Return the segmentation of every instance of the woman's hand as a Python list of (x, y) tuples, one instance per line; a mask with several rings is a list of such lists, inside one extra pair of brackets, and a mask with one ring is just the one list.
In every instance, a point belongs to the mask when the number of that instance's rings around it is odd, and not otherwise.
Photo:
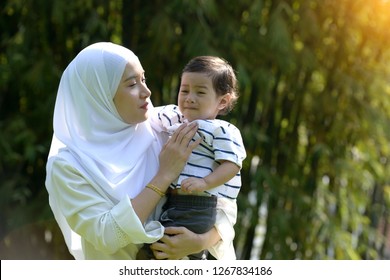
[[(159, 156), (159, 162), (160, 166), (158, 172), (149, 183), (157, 188), (164, 193), (172, 182), (178, 177), (190, 155), (193, 149), (200, 143), (200, 139), (197, 141), (191, 142), (192, 138), (195, 134), (198, 128), (196, 124), (189, 124), (185, 123), (179, 127), (167, 142), (162, 149)], [(152, 190), (146, 188), (138, 195), (132, 199), (132, 204), (134, 209), (142, 223), (146, 221), (150, 214), (156, 206), (161, 197), (158, 193)]]
[(189, 255), (197, 253), (210, 247), (216, 244), (220, 240), (220, 236), (215, 228), (211, 229), (210, 231), (203, 234), (196, 234), (189, 230), (184, 227), (167, 227), (165, 230), (165, 235), (157, 242), (152, 244), (151, 247), (156, 258), (157, 259), (168, 259), (172, 260), (177, 259), (181, 259)]
[(164, 178), (164, 181), (167, 180), (169, 184), (176, 179), (182, 170), (190, 155), (193, 149), (200, 143), (201, 139), (196, 140), (198, 141), (191, 142), (192, 139), (196, 132), (198, 128), (196, 123), (190, 123), (192, 124), (185, 123), (179, 127), (167, 142), (162, 149), (160, 153), (159, 159), (160, 167), (156, 177)]

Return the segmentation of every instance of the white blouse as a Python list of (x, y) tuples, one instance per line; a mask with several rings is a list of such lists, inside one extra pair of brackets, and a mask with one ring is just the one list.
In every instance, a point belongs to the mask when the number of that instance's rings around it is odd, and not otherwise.
[[(163, 199), (157, 207), (157, 211), (151, 216), (149, 221), (144, 226), (140, 221), (133, 208), (129, 196), (124, 196), (119, 202), (105, 194), (97, 191), (86, 178), (81, 175), (65, 158), (56, 157), (51, 159), (52, 165), (50, 183), (53, 187), (50, 196), (50, 203), (57, 220), (65, 216), (67, 223), (61, 223), (63, 232), (72, 230), (72, 238), (67, 242), (70, 251), (76, 259), (95, 259), (104, 260), (135, 259), (136, 253), (143, 243), (153, 243), (160, 239), (163, 235), (164, 228), (158, 221), (152, 220), (159, 215)], [(236, 204), (229, 199), (220, 198), (218, 202), (217, 219), (215, 226), (222, 240), (209, 250), (214, 257), (221, 260), (232, 260), (236, 259), (233, 246), (234, 232), (233, 226), (236, 221)], [(68, 223), (69, 228), (63, 228)]]

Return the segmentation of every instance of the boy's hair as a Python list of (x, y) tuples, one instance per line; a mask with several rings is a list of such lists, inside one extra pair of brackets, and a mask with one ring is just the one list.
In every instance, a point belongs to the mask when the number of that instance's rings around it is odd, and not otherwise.
[(203, 73), (210, 77), (215, 91), (218, 96), (221, 96), (227, 94), (231, 95), (230, 101), (224, 109), (219, 112), (219, 115), (225, 115), (231, 111), (236, 103), (238, 98), (238, 84), (234, 69), (232, 67), (227, 61), (219, 57), (211, 56), (198, 56), (189, 61), (187, 65), (183, 68), (182, 74), (191, 72), (194, 73)]

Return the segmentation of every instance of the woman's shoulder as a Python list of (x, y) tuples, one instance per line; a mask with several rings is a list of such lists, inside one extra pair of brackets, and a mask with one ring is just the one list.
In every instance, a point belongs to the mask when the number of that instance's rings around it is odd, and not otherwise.
[(69, 173), (80, 174), (79, 168), (77, 166), (79, 165), (76, 160), (72, 155), (72, 154), (65, 149), (61, 149), (58, 154), (52, 156), (48, 159), (47, 170), (48, 173), (64, 174)]

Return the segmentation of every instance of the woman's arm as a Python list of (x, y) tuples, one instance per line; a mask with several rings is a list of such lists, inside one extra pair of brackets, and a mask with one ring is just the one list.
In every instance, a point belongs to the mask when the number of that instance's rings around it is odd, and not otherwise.
[(73, 251), (73, 238), (71, 235), (70, 229), (77, 233), (94, 246), (98, 250), (107, 254), (112, 254), (121, 248), (131, 243), (135, 244), (155, 242), (162, 237), (164, 228), (146, 229), (140, 221), (133, 208), (129, 198), (125, 196), (119, 203), (115, 204), (105, 193), (100, 191), (91, 185), (88, 179), (84, 177), (71, 165), (65, 160), (61, 158), (57, 158), (53, 161), (47, 181), (50, 198), (50, 203), (57, 220), (61, 226), (68, 225), (69, 229), (61, 227), (61, 230), (67, 230), (64, 233), (68, 246), (71, 245)]
[[(100, 251), (111, 254), (130, 243), (136, 244), (153, 242), (161, 237), (162, 229), (151, 233), (147, 232), (143, 225), (149, 215), (155, 208), (161, 197), (152, 190), (146, 188), (136, 197), (131, 202), (128, 197), (124, 197), (116, 206), (104, 193), (97, 190), (74, 168), (64, 160), (57, 159), (50, 170), (51, 174), (48, 184), (52, 186), (50, 193), (52, 199), (60, 210), (61, 215), (65, 217), (71, 229), (83, 237)], [(173, 178), (178, 175), (186, 161), (188, 156), (197, 143), (188, 144), (196, 130), (196, 126), (184, 125), (171, 141), (168, 141), (160, 155), (160, 169), (151, 182), (165, 192)]]
[(221, 238), (215, 228), (213, 228), (209, 231), (205, 233), (201, 234), (197, 234), (192, 232), (184, 227), (166, 227), (164, 236), (160, 240), (160, 241), (152, 244), (151, 248), (154, 252), (156, 259), (181, 259), (188, 255), (200, 252), (209, 248), (213, 246), (219, 242)]

